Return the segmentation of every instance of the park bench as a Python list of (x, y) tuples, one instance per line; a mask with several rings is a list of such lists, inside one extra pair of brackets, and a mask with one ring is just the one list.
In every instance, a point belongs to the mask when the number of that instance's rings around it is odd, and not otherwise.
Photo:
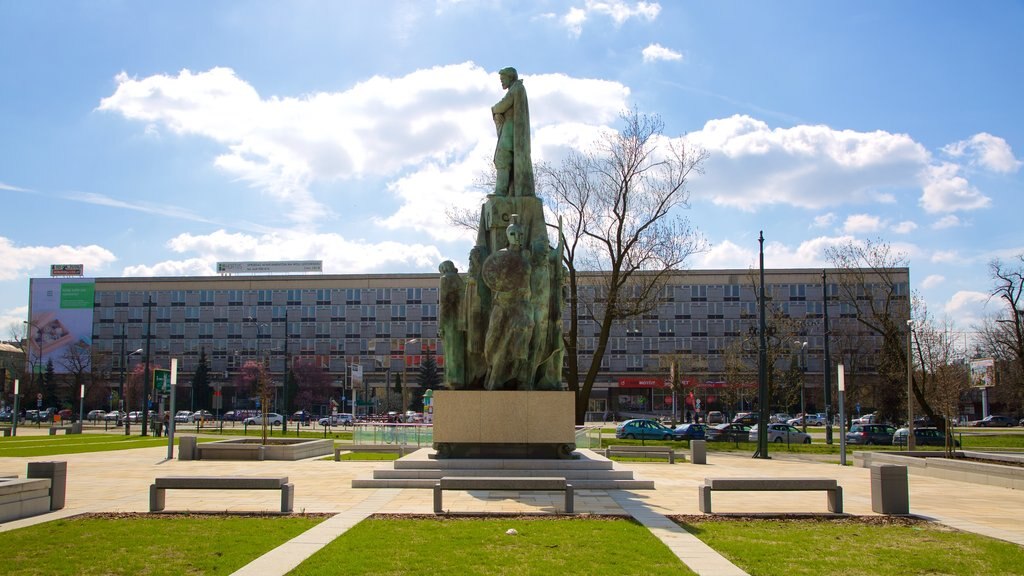
[(260, 461), (264, 460), (264, 446), (257, 443), (208, 442), (208, 443), (197, 444), (195, 448), (195, 455), (197, 460), (249, 460)]
[(342, 445), (336, 445), (334, 449), (334, 460), (339, 462), (341, 453), (346, 452), (380, 452), (384, 453), (389, 452), (397, 453), (401, 457), (418, 450), (419, 446), (393, 444), (379, 445), (366, 445), (344, 444)]
[(150, 512), (157, 512), (165, 509), (165, 491), (169, 489), (201, 489), (224, 490), (281, 490), (281, 513), (288, 513), (293, 510), (294, 496), (294, 485), (288, 482), (288, 477), (215, 476), (197, 476), (191, 477), (174, 476), (170, 477), (158, 477), (150, 487)]
[(72, 433), (70, 427), (56, 426), (50, 426), (49, 429), (49, 435), (56, 435), (61, 432), (63, 432), (67, 435)]
[(441, 477), (434, 485), (433, 491), (434, 507), (435, 514), (443, 514), (442, 495), (443, 490), (477, 490), (500, 491), (565, 491), (565, 512), (572, 514), (574, 509), (574, 488), (564, 477), (486, 477), (482, 476), (452, 477)]
[(670, 464), (674, 464), (675, 460), (675, 454), (673, 448), (668, 446), (647, 446), (625, 445), (612, 445), (604, 448), (604, 456), (607, 458), (613, 455), (647, 458), (666, 458)]
[(711, 491), (827, 491), (828, 507), (830, 512), (839, 514), (843, 513), (842, 494), (842, 488), (835, 479), (825, 478), (744, 478), (705, 478), (703, 485), (699, 486), (699, 508), (702, 513), (712, 514), (711, 499)]

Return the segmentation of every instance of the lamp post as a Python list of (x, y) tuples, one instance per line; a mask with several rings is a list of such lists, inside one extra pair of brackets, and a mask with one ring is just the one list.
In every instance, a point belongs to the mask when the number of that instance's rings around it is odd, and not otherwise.
[(838, 396), (838, 405), (840, 416), (840, 466), (846, 466), (846, 427), (844, 402), (845, 390), (845, 372), (843, 364), (839, 364), (837, 368)]
[(152, 296), (150, 295), (147, 300), (146, 344), (145, 347), (145, 362), (144, 377), (142, 389), (142, 411), (141, 409), (142, 425), (141, 436), (148, 436), (148, 402), (152, 385), (150, 379), (151, 323), (152, 301)]
[(85, 384), (84, 383), (80, 385), (80, 409), (79, 420), (80, 426), (84, 419), (84, 398), (86, 390)]
[(121, 329), (121, 348), (120, 361), (119, 394), (119, 405), (117, 408), (119, 412), (125, 411), (125, 436), (130, 435), (130, 421), (127, 415), (127, 409), (128, 405), (124, 395), (125, 393), (125, 369), (127, 358), (133, 355), (140, 354), (144, 351), (140, 348), (127, 355), (125, 353), (125, 328), (122, 322)]
[(907, 447), (908, 451), (913, 451), (915, 447), (914, 427), (913, 396), (912, 384), (913, 372), (912, 345), (913, 329), (913, 320), (907, 320), (906, 323), (908, 328), (907, 343), (907, 388), (908, 396), (907, 400), (908, 428)]
[[(260, 354), (260, 343), (263, 328), (268, 325), (264, 323), (260, 323), (255, 317), (248, 317), (245, 321), (251, 321), (257, 327), (256, 350), (256, 357), (259, 369), (257, 373), (258, 375), (258, 389), (260, 396), (260, 401), (262, 420), (262, 436), (263, 444), (266, 444), (267, 432), (268, 407), (269, 393), (267, 389), (267, 375), (266, 365)], [(282, 415), (282, 426), (284, 429), (284, 420), (287, 415)]]
[(402, 386), (401, 394), (402, 394), (402, 416), (403, 418), (408, 410), (408, 386), (407, 382), (408, 362), (408, 345), (419, 342), (419, 338), (413, 338), (406, 341), (403, 350), (403, 363)]
[(794, 341), (794, 344), (800, 346), (800, 364), (801, 372), (800, 395), (802, 430), (805, 434), (807, 429), (806, 414), (805, 395), (807, 366), (806, 361), (806, 349), (808, 345), (808, 341)]
[(19, 409), (19, 379), (14, 379), (14, 402), (12, 418), (12, 437), (17, 436), (17, 426), (20, 414)]
[(826, 272), (822, 270), (822, 277), (823, 327), (824, 362), (823, 369), (823, 384), (824, 400), (826, 416), (825, 428), (826, 438), (826, 443), (831, 445), (833, 441), (831, 423), (832, 418), (831, 409), (831, 380), (830, 337), (828, 305), (828, 296)]

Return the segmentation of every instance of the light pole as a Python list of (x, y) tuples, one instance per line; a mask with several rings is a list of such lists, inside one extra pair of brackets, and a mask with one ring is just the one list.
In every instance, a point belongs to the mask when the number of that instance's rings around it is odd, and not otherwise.
[(13, 387), (14, 389), (14, 395), (12, 421), (12, 429), (11, 433), (13, 438), (17, 436), (17, 427), (20, 415), (19, 408), (19, 395), (20, 391), (19, 380), (15, 378)]
[(130, 435), (130, 421), (127, 415), (128, 404), (125, 397), (125, 369), (127, 358), (133, 355), (140, 354), (144, 351), (140, 348), (126, 355), (125, 350), (125, 327), (123, 323), (121, 325), (121, 344), (120, 363), (119, 394), (119, 405), (117, 408), (119, 413), (123, 411), (125, 414), (125, 436)]
[[(266, 444), (267, 434), (267, 426), (269, 393), (267, 389), (267, 370), (263, 359), (260, 354), (260, 343), (263, 328), (268, 325), (264, 323), (260, 323), (255, 317), (248, 317), (245, 321), (250, 321), (255, 324), (257, 329), (256, 348), (256, 357), (258, 365), (258, 387), (260, 398), (262, 421), (262, 439), (264, 444)], [(282, 428), (284, 428), (284, 420), (287, 415), (282, 415)]]
[(806, 384), (806, 374), (807, 370), (806, 357), (806, 349), (808, 345), (808, 341), (794, 341), (794, 344), (800, 346), (800, 366), (802, 376), (800, 386), (800, 394), (802, 430), (805, 434), (807, 425), (806, 418), (805, 392)]
[(838, 388), (838, 404), (840, 416), (840, 466), (846, 466), (846, 429), (844, 401), (845, 391), (845, 372), (843, 364), (839, 364), (837, 368)]
[(908, 397), (907, 402), (908, 424), (908, 428), (907, 447), (908, 451), (913, 451), (915, 447), (914, 427), (913, 396), (912, 384), (913, 372), (912, 343), (913, 331), (913, 320), (907, 320), (906, 323), (908, 328), (907, 343), (907, 387)]
[(150, 380), (151, 336), (151, 326), (152, 296), (150, 295), (147, 300), (146, 344), (145, 347), (145, 360), (144, 379), (142, 389), (142, 409), (141, 413), (142, 421), (142, 425), (141, 436), (148, 436), (148, 404), (152, 383)]

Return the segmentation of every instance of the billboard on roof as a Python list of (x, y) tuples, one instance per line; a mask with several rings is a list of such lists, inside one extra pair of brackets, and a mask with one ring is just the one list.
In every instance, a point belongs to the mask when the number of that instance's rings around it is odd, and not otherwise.
[(217, 262), (217, 274), (261, 274), (313, 272), (322, 273), (322, 261), (254, 261), (232, 262)]
[(32, 370), (43, 371), (51, 360), (56, 373), (69, 373), (68, 353), (71, 346), (80, 343), (91, 346), (95, 284), (94, 279), (80, 278), (33, 278), (30, 282), (30, 311), (28, 325), (26, 358)]

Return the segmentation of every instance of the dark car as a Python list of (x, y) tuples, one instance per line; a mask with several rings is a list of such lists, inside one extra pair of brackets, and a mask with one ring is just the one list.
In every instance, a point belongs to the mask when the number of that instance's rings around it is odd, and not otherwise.
[[(942, 432), (936, 428), (928, 427), (914, 429), (915, 445), (920, 446), (945, 446), (945, 437)], [(892, 441), (892, 445), (899, 446), (906, 446), (908, 433), (907, 428), (901, 428), (895, 431)], [(954, 439), (952, 444), (956, 447), (960, 447), (960, 442)]]
[(742, 424), (751, 426), (757, 424), (759, 420), (758, 414), (750, 412), (743, 412), (736, 414), (732, 421), (734, 423)]
[(673, 430), (654, 420), (648, 419), (632, 419), (620, 423), (616, 428), (616, 438), (623, 439), (660, 439), (669, 440), (674, 438)]
[(673, 430), (675, 438), (681, 440), (700, 440), (705, 438), (707, 426), (703, 424), (691, 423), (687, 423), (679, 426)]
[(895, 427), (889, 425), (879, 424), (854, 424), (846, 434), (846, 441), (851, 444), (870, 445), (891, 445), (893, 440), (893, 436), (896, 431)]
[(743, 424), (735, 423), (721, 424), (707, 428), (705, 435), (706, 440), (711, 441), (747, 441), (751, 427)]
[(969, 424), (972, 426), (981, 427), (1012, 427), (1016, 424), (1010, 417), (998, 415), (990, 415), (982, 419)]

